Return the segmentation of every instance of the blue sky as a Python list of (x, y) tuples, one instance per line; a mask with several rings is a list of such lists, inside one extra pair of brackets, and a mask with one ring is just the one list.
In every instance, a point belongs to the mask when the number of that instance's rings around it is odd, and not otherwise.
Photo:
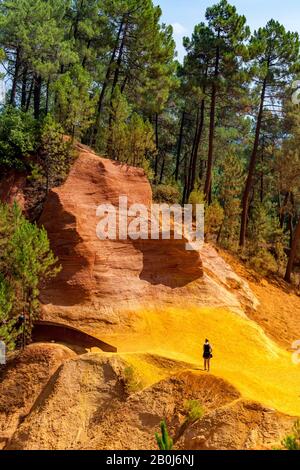
[[(281, 22), (287, 29), (300, 32), (300, 0), (231, 0), (230, 3), (236, 6), (239, 13), (245, 15), (249, 25), (252, 30), (265, 25), (268, 20), (272, 18)], [(194, 25), (204, 20), (205, 11), (208, 6), (217, 3), (217, 0), (154, 0), (154, 3), (161, 6), (163, 13), (163, 21), (174, 26), (174, 38), (176, 41), (179, 58), (181, 61), (185, 53), (182, 44), (182, 37), (191, 35)]]

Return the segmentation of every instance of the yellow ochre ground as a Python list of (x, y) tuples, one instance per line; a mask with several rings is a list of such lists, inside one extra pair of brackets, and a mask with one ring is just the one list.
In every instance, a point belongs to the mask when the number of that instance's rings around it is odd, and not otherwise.
[(300, 416), (300, 365), (292, 364), (292, 353), (269, 338), (258, 324), (253, 321), (226, 310), (217, 308), (199, 308), (190, 306), (185, 309), (170, 307), (163, 310), (155, 309), (142, 312), (135, 325), (135, 331), (125, 335), (117, 334), (104, 338), (117, 346), (120, 355), (137, 371), (146, 387), (181, 369), (188, 368), (199, 374), (203, 374), (202, 346), (205, 338), (209, 339), (213, 348), (213, 358), (211, 362), (211, 373), (226, 380), (238, 389), (244, 398), (254, 400), (289, 415)]

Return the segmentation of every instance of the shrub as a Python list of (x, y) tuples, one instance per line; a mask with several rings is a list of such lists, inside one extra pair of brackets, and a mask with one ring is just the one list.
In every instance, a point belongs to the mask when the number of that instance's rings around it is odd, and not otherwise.
[(15, 108), (6, 106), (0, 115), (0, 166), (22, 170), (24, 170), (27, 166), (26, 158), (31, 154), (36, 152), (38, 145), (38, 127), (36, 122), (31, 115)]
[(158, 433), (155, 433), (155, 437), (159, 448), (161, 450), (172, 450), (173, 446), (173, 440), (169, 436), (166, 423), (164, 419), (160, 424), (161, 433), (161, 437)]
[(291, 435), (287, 436), (283, 439), (282, 444), (283, 448), (287, 450), (300, 450), (300, 420), (297, 420), (294, 424), (293, 428), (293, 432)]
[(215, 201), (205, 209), (205, 235), (207, 236), (211, 235), (214, 236), (218, 234), (224, 220), (224, 211), (219, 202)]
[(17, 339), (18, 333), (15, 328), (16, 318), (13, 318), (11, 314), (13, 308), (14, 298), (14, 293), (11, 285), (6, 280), (0, 272), (0, 340), (4, 342), (6, 346), (7, 350), (13, 350)]
[(204, 229), (206, 238), (210, 235), (214, 235), (218, 234), (224, 220), (224, 211), (218, 201), (214, 201), (212, 204), (208, 205), (205, 202), (205, 197), (203, 192), (198, 189), (194, 189), (191, 193), (189, 199), (189, 203), (193, 205), (193, 215), (196, 216), (196, 205), (201, 204), (205, 204), (205, 225)]
[(186, 422), (192, 423), (203, 417), (204, 413), (204, 411), (203, 407), (199, 401), (195, 400), (187, 400), (185, 404), (185, 409), (187, 413), (186, 420)]
[(175, 204), (179, 203), (180, 197), (180, 193), (179, 188), (171, 185), (164, 184), (160, 184), (158, 185), (153, 187), (153, 197), (154, 201), (160, 203)]
[(250, 253), (248, 263), (251, 267), (262, 275), (265, 276), (269, 274), (277, 271), (277, 266), (278, 268), (276, 261), (274, 257), (268, 250), (264, 248), (260, 248), (254, 255), (254, 253)]
[(46, 193), (51, 188), (60, 184), (64, 181), (68, 174), (71, 166), (74, 160), (74, 154), (72, 150), (72, 143), (70, 140), (66, 140), (61, 126), (49, 115), (45, 118), (41, 132), (41, 142), (39, 150), (41, 164), (46, 181)]
[(194, 205), (199, 204), (204, 204), (205, 202), (205, 197), (203, 192), (198, 189), (194, 189), (191, 193), (189, 197), (189, 203)]
[(128, 394), (135, 393), (139, 391), (143, 388), (142, 382), (136, 374), (132, 366), (127, 366), (124, 370), (124, 379), (125, 389)]
[(278, 217), (274, 213), (272, 205), (268, 206), (264, 204), (260, 203), (254, 206), (251, 215), (248, 228), (248, 239), (245, 254), (245, 260), (256, 270), (262, 275), (266, 275), (278, 271), (279, 268), (285, 264), (286, 257), (284, 251), (286, 243), (286, 237), (279, 225)]

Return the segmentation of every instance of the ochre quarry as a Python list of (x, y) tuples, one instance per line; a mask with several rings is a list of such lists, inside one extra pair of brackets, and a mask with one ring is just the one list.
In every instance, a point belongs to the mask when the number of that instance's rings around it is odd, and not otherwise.
[[(10, 419), (10, 430), (3, 434), (2, 445), (8, 449), (156, 449), (154, 434), (158, 429), (160, 420), (165, 417), (177, 449), (253, 448), (263, 449), (278, 445), (300, 415), (300, 366), (293, 363), (289, 346), (297, 337), (300, 302), (299, 297), (265, 281), (249, 282), (244, 270), (206, 243), (199, 252), (185, 251), (185, 240), (99, 240), (96, 234), (97, 222), (96, 209), (101, 204), (109, 203), (118, 208), (119, 196), (127, 195), (129, 204), (142, 203), (150, 207), (152, 199), (151, 187), (143, 170), (100, 157), (80, 144), (77, 158), (65, 183), (50, 192), (39, 223), (46, 228), (54, 251), (63, 267), (61, 273), (41, 291), (42, 320), (68, 326), (82, 331), (117, 348), (117, 352), (105, 352), (95, 347), (84, 351), (59, 350), (59, 359), (50, 379), (46, 382), (50, 369), (41, 369), (43, 380), (35, 389), (20, 420), (14, 408), (4, 407), (6, 383), (10, 385), (13, 377), (25, 386), (33, 381), (28, 374), (16, 376), (14, 361), (2, 380), (2, 421)], [(193, 425), (185, 426), (185, 404), (187, 399), (195, 399), (202, 403), (205, 413), (203, 418)], [(297, 328), (284, 330), (284, 342), (280, 340), (281, 305), (286, 304), (287, 297), (291, 306), (290, 316)], [(202, 370), (202, 345), (207, 336), (214, 348), (210, 374)], [(24, 364), (32, 362), (29, 355), (34, 354), (35, 368), (41, 367), (37, 356), (49, 355), (47, 344), (39, 343), (34, 350), (32, 345), (22, 360)], [(268, 308), (268, 295), (278, 297), (278, 310), (273, 306), (276, 322), (272, 329), (272, 316)], [(131, 388), (126, 381), (126, 370), (131, 372)], [(53, 344), (50, 353), (56, 348), (67, 347)]]

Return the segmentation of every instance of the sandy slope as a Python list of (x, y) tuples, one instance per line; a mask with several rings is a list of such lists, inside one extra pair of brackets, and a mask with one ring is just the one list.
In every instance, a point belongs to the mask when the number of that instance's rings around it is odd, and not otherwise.
[[(121, 352), (149, 352), (178, 361), (184, 361), (192, 364), (196, 368), (202, 368), (202, 343), (205, 337), (209, 338), (213, 346), (212, 372), (216, 375), (225, 379), (238, 389), (245, 398), (256, 400), (287, 414), (300, 415), (300, 368), (292, 363), (291, 354), (271, 340), (256, 323), (223, 309), (201, 309), (197, 308), (177, 309), (172, 306), (163, 310), (153, 310), (143, 311), (133, 333), (129, 336), (116, 335), (105, 338), (117, 345)], [(146, 384), (154, 383), (157, 379), (156, 374), (151, 375), (148, 364), (139, 359), (139, 355), (121, 355), (135, 366), (146, 379)]]

